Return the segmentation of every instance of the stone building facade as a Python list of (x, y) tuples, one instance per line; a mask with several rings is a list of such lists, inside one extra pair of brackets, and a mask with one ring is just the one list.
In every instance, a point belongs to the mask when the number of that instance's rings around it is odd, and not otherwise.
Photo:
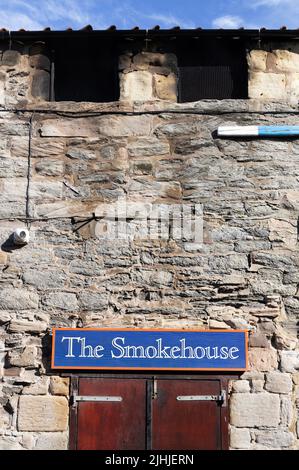
[[(119, 57), (120, 100), (111, 103), (61, 102), (50, 101), (51, 73), (50, 59), (39, 45), (3, 45), (0, 64), (0, 220), (1, 249), (0, 254), (0, 449), (68, 449), (69, 378), (50, 369), (51, 327), (103, 327), (249, 329), (249, 370), (232, 380), (230, 386), (230, 448), (235, 449), (299, 449), (299, 350), (298, 341), (299, 299), (298, 215), (299, 207), (299, 139), (218, 138), (216, 132), (218, 125), (298, 125), (299, 73), (299, 44), (280, 41), (276, 49), (270, 43), (248, 50), (249, 94), (247, 99), (201, 100), (190, 103), (177, 103), (178, 67), (175, 53), (129, 47)], [(129, 202), (155, 204), (201, 204), (203, 208), (203, 242), (195, 244), (183, 239), (146, 239), (136, 236), (128, 241), (101, 239), (96, 235), (100, 206), (112, 204), (124, 196)], [(11, 235), (18, 226), (30, 229), (30, 241), (26, 246), (15, 247)]]

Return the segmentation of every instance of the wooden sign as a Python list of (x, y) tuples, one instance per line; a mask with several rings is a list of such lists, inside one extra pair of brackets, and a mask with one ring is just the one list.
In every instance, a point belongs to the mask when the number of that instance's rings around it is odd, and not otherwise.
[(194, 371), (207, 370), (221, 370), (234, 371), (247, 369), (247, 331), (239, 330), (203, 330), (137, 329), (86, 329), (53, 329), (52, 369), (75, 369), (114, 370), (182, 370)]

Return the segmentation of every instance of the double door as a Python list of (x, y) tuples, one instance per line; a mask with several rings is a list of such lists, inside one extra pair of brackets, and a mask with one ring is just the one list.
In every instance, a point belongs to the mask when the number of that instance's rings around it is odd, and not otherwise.
[(141, 450), (145, 449), (162, 450), (218, 450), (227, 448), (227, 414), (226, 381), (219, 378), (214, 379), (194, 377), (183, 378), (175, 377), (136, 377), (77, 377), (72, 379), (71, 428), (70, 448), (80, 450)]

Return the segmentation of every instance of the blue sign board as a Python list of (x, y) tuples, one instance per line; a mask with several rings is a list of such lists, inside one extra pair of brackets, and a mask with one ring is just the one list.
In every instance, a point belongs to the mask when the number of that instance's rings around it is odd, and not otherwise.
[(132, 370), (247, 370), (247, 331), (235, 330), (173, 330), (165, 329), (161, 330), (133, 329), (53, 329), (52, 369), (60, 369)]

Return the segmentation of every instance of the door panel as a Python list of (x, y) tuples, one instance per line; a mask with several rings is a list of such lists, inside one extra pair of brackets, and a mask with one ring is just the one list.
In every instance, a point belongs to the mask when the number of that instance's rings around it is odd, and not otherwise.
[(221, 407), (217, 401), (178, 401), (177, 396), (220, 395), (220, 387), (219, 382), (215, 381), (185, 380), (158, 380), (156, 384), (156, 397), (153, 401), (152, 420), (152, 448), (156, 450), (162, 449), (169, 450), (187, 449), (212, 450), (221, 449), (220, 420)]
[(79, 402), (78, 407), (78, 423), (77, 450), (140, 450), (145, 449), (146, 435), (146, 382), (141, 380), (111, 379), (80, 379), (79, 386), (79, 395), (88, 396), (118, 396), (122, 397), (122, 402)]
[[(208, 377), (204, 379), (191, 378), (160, 377), (156, 380), (152, 377), (136, 377), (104, 378), (78, 378), (74, 390), (74, 396), (80, 395), (71, 410), (71, 440), (73, 448), (79, 450), (142, 450), (147, 448), (157, 450), (218, 450), (222, 448), (227, 448), (227, 407), (214, 400), (177, 400), (178, 396), (217, 396), (221, 394), (221, 388), (226, 389), (228, 383), (216, 378), (212, 379)], [(88, 397), (121, 397), (122, 401), (89, 401)]]

